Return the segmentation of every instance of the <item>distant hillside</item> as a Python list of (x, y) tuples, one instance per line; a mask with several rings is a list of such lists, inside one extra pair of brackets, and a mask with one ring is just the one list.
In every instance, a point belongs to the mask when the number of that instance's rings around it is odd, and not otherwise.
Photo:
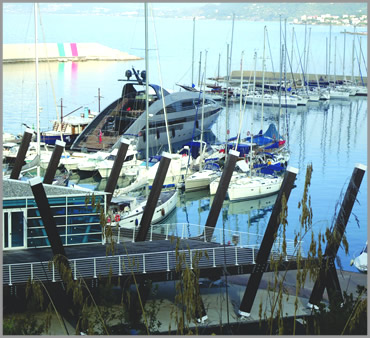
[[(317, 15), (328, 14), (342, 16), (343, 14), (354, 15), (367, 15), (367, 3), (222, 3), (218, 4), (206, 4), (202, 7), (196, 10), (197, 15), (207, 17), (205, 18), (228, 19), (235, 13), (235, 20), (242, 19), (260, 21), (270, 21), (279, 20), (280, 16), (284, 19), (286, 18), (289, 21), (295, 18), (299, 18), (303, 15)], [(190, 11), (187, 14), (184, 9), (183, 14), (191, 15)]]
[[(203, 17), (209, 19), (231, 19), (234, 12), (236, 20), (271, 21), (277, 20), (281, 17), (290, 21), (303, 15), (317, 15), (328, 14), (342, 16), (343, 14), (354, 15), (367, 15), (367, 2), (341, 3), (247, 3), (192, 3), (152, 3), (156, 17)], [(117, 15), (143, 15), (143, 3), (123, 3), (39, 3), (42, 12), (65, 14)], [(17, 13), (28, 12), (32, 9), (33, 3), (3, 3), (3, 9), (4, 13)]]

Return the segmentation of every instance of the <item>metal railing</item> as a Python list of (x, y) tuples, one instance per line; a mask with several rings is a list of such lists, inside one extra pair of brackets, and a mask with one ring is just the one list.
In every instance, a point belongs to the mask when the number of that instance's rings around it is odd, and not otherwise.
[[(85, 278), (89, 279), (92, 278), (128, 275), (133, 273), (140, 274), (159, 272), (175, 271), (178, 260), (175, 250), (168, 251), (128, 254), (124, 255), (93, 257), (74, 259), (70, 259), (69, 262), (74, 279)], [(237, 246), (229, 245), (221, 247), (207, 247), (200, 249), (179, 250), (179, 253), (185, 254), (185, 262), (182, 268), (188, 267), (194, 269), (194, 260), (198, 252), (204, 253), (196, 265), (197, 268), (213, 268), (227, 266), (250, 265), (255, 264), (255, 260), (257, 256), (259, 245), (254, 245)], [(40, 262), (9, 264), (3, 264), (3, 285), (23, 284), (30, 280), (35, 280), (45, 282), (56, 282), (61, 281), (59, 274), (53, 262)], [(283, 259), (287, 261), (295, 259), (294, 253), (297, 248), (292, 241), (287, 241), (287, 253)], [(271, 252), (270, 258), (277, 259), (280, 255), (280, 251), (278, 246), (274, 246)]]
[[(189, 239), (220, 244), (236, 245), (240, 247), (250, 245), (261, 244), (264, 235), (227, 229), (207, 227), (198, 224), (182, 223), (174, 223), (172, 224), (152, 224), (149, 229), (146, 239), (146, 241), (161, 240), (168, 240), (172, 238)], [(104, 243), (112, 241), (118, 244), (127, 241), (135, 242), (135, 238), (138, 232), (138, 228), (133, 225), (131, 228), (121, 227), (112, 227), (112, 237), (104, 240)], [(280, 245), (283, 240), (280, 236), (275, 239), (275, 245)]]

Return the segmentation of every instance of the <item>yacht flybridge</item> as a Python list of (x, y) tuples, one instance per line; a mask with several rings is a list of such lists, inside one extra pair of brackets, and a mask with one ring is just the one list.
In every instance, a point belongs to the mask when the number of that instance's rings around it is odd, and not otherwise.
[[(145, 149), (148, 140), (150, 147), (167, 144), (167, 138), (165, 112), (167, 117), (169, 138), (174, 142), (180, 142), (190, 139), (200, 133), (202, 115), (204, 119), (204, 128), (209, 128), (216, 120), (222, 108), (218, 103), (206, 96), (204, 102), (204, 112), (202, 113), (203, 98), (201, 93), (188, 91), (171, 93), (154, 84), (149, 84), (148, 98), (149, 102), (148, 114), (149, 118), (149, 140), (146, 139), (146, 120), (147, 116), (146, 107), (146, 71), (139, 72), (132, 68), (136, 80), (131, 80), (132, 74), (130, 70), (125, 71), (127, 79), (123, 87), (121, 97), (113, 102), (98, 115), (93, 120), (76, 139), (71, 148), (73, 150), (84, 150), (88, 151), (109, 150), (116, 147), (121, 137), (137, 137), (137, 150)], [(165, 104), (166, 110), (162, 109)]]

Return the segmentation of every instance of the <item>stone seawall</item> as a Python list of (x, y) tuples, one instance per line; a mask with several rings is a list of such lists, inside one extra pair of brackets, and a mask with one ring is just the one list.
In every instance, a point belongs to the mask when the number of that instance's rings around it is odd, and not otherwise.
[[(38, 57), (39, 61), (57, 61), (61, 62), (72, 61), (86, 61), (91, 60), (114, 61), (123, 61), (140, 60), (143, 58), (114, 49), (105, 46), (97, 43), (41, 43), (37, 45)], [(35, 62), (35, 44), (3, 44), (3, 63), (26, 62)]]

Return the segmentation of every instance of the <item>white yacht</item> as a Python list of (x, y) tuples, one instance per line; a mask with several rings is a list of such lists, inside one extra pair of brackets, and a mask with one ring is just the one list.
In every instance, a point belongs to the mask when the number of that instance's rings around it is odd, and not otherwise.
[[(87, 151), (108, 150), (118, 147), (121, 136), (138, 137), (137, 150), (144, 150), (148, 141), (150, 148), (160, 145), (167, 144), (168, 137), (174, 142), (182, 142), (200, 134), (202, 115), (204, 116), (203, 127), (208, 128), (215, 122), (223, 107), (206, 95), (204, 101), (204, 114), (202, 114), (203, 97), (201, 93), (186, 91), (171, 93), (155, 84), (148, 84), (150, 90), (146, 94), (145, 71), (140, 72), (140, 76), (133, 67), (136, 80), (129, 80), (132, 75), (130, 70), (126, 71), (127, 80), (122, 80), (127, 82), (123, 87), (121, 96), (96, 116), (77, 138), (70, 148), (74, 150), (81, 150), (86, 149)], [(147, 140), (146, 132), (147, 114), (149, 118), (149, 135)], [(149, 109), (146, 113), (146, 97), (148, 93)], [(168, 127), (168, 136), (166, 125), (166, 119)], [(163, 101), (165, 106), (164, 112)]]

